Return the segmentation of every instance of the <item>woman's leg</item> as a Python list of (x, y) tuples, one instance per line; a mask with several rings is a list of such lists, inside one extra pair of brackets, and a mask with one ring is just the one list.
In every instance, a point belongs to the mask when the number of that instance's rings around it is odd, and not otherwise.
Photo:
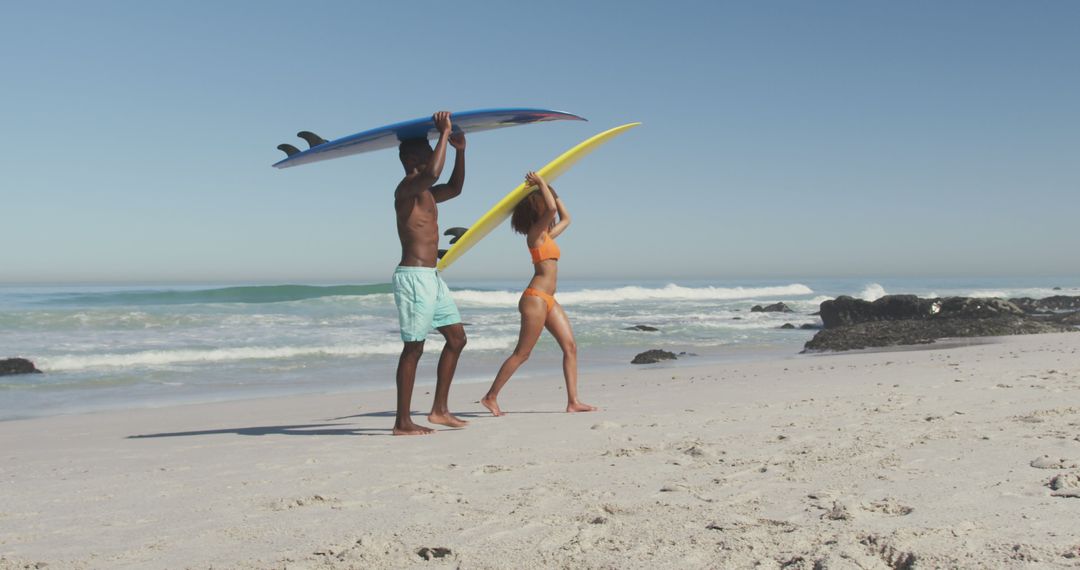
[(596, 407), (582, 403), (578, 398), (577, 383), (577, 348), (572, 329), (566, 314), (561, 305), (557, 303), (547, 315), (545, 326), (558, 343), (563, 352), (563, 369), (567, 390), (568, 403), (566, 412), (577, 412), (596, 411)]
[(518, 343), (513, 352), (501, 366), (493, 383), (486, 395), (481, 399), (481, 403), (496, 416), (504, 415), (497, 403), (497, 396), (513, 374), (529, 357), (539, 337), (543, 330), (546, 311), (546, 303), (538, 297), (523, 295), (519, 303), (519, 310), (522, 317)]

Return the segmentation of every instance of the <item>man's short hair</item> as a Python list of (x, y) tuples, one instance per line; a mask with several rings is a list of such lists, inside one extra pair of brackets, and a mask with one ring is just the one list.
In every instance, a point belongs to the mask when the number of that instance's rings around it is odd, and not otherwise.
[(413, 138), (401, 141), (399, 145), (399, 157), (402, 157), (422, 148), (429, 151), (432, 150), (430, 144), (426, 138)]

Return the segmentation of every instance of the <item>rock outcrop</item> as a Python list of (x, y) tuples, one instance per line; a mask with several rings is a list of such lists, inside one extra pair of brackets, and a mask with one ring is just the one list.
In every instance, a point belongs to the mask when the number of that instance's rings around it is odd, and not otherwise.
[(779, 312), (788, 313), (795, 312), (782, 302), (778, 302), (767, 306), (756, 305), (751, 308), (751, 312)]
[(674, 360), (678, 358), (675, 353), (658, 349), (654, 349), (639, 354), (635, 356), (631, 363), (634, 364), (650, 364), (660, 362), (666, 360)]
[(927, 299), (909, 295), (889, 295), (872, 302), (845, 296), (823, 302), (820, 311), (824, 327), (804, 346), (807, 351), (828, 350), (840, 350), (931, 343), (940, 338), (973, 337), (1076, 331), (1064, 314), (1055, 319), (1037, 317), (1014, 302), (995, 298), (979, 298), (957, 297)]
[(6, 359), (0, 359), (0, 376), (8, 375), (25, 374), (41, 373), (30, 360), (20, 358), (10, 358)]
[(1069, 296), (1058, 295), (1040, 299), (1026, 298), (1015, 298), (1008, 300), (1027, 313), (1051, 313), (1065, 311), (1076, 311), (1080, 310), (1080, 296)]

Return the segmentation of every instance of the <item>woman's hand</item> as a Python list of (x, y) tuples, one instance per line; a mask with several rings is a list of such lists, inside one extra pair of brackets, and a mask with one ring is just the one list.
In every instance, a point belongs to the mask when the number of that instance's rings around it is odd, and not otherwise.
[(538, 188), (546, 186), (546, 182), (543, 177), (535, 172), (531, 171), (526, 174), (525, 179), (527, 183), (537, 186)]

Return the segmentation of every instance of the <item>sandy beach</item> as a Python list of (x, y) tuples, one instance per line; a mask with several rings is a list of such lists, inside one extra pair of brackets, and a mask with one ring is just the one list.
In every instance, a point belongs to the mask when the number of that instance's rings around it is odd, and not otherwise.
[[(470, 428), (421, 437), (391, 437), (393, 391), (281, 398), (0, 422), (0, 568), (131, 568), (1006, 568), (1080, 567), (1080, 334), (1048, 334), (994, 339), (992, 343), (923, 350), (795, 356), (764, 362), (635, 368), (582, 378), (582, 396), (603, 408), (599, 413), (566, 415), (558, 369), (547, 377), (511, 383), (500, 402), (511, 415), (493, 419), (476, 403), (485, 387), (461, 384), (452, 394), (453, 408), (472, 421)], [(413, 403), (428, 403), (422, 388)]]

